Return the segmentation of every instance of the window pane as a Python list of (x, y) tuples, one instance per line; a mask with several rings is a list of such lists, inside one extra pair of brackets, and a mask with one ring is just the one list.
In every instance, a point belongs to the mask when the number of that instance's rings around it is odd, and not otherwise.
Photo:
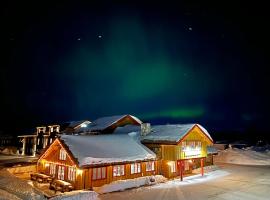
[(137, 172), (140, 173), (141, 171), (141, 163), (138, 163), (137, 167), (138, 165), (138, 169)]
[(117, 176), (117, 166), (114, 166), (113, 169), (113, 176)]
[(93, 172), (92, 177), (93, 180), (96, 180), (96, 168), (93, 168)]
[(102, 179), (106, 178), (106, 167), (102, 167)]
[(124, 175), (124, 165), (121, 165), (121, 175)]
[(101, 168), (97, 168), (97, 179), (101, 179)]
[(135, 164), (131, 164), (131, 174), (134, 174), (135, 173), (135, 169), (133, 168), (135, 168)]

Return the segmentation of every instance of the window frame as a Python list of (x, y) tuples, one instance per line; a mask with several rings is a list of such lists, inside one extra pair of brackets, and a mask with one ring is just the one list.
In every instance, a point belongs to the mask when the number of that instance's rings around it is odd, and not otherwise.
[[(113, 177), (118, 177), (126, 175), (125, 174), (125, 165), (114, 165), (113, 168)], [(117, 171), (117, 174), (114, 172)]]
[(58, 165), (58, 174), (57, 178), (60, 180), (65, 180), (65, 167), (60, 165)]
[(54, 178), (55, 177), (56, 171), (56, 164), (52, 163), (50, 163), (49, 168), (50, 168), (49, 170), (50, 176), (51, 174)]
[(76, 179), (76, 168), (74, 167), (68, 167), (68, 180), (73, 181), (77, 180)]
[(64, 148), (61, 148), (59, 152), (59, 160), (66, 160), (67, 154), (67, 153)]
[(141, 173), (141, 163), (131, 163), (130, 166), (130, 173), (133, 174), (137, 174)]
[(99, 167), (97, 168), (92, 168), (92, 180), (99, 180), (106, 179), (107, 177), (107, 167)]
[[(148, 172), (155, 171), (155, 161), (150, 161), (146, 162), (146, 171)], [(151, 166), (151, 167), (150, 168), (150, 166)]]
[(171, 173), (176, 173), (176, 161), (171, 161), (172, 164), (170, 165)]

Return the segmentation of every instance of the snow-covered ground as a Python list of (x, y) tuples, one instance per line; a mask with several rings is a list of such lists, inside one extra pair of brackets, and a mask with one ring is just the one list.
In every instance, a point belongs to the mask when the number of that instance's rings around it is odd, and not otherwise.
[[(182, 182), (178, 179), (172, 180), (149, 187), (142, 187), (135, 189), (100, 195), (100, 199), (127, 199), (131, 200), (140, 199), (153, 199), (157, 200), (166, 199), (181, 199), (185, 200), (194, 199), (229, 200), (233, 199), (246, 200), (268, 200), (270, 195), (270, 149), (268, 145), (264, 147), (250, 147), (243, 149), (230, 148), (219, 152), (219, 154), (214, 159), (219, 167), (205, 167), (205, 176), (198, 175), (187, 177), (186, 176)], [(230, 165), (232, 164), (239, 164), (237, 165)], [(200, 168), (196, 171), (199, 172)]]
[(199, 200), (203, 199), (218, 200), (264, 200), (268, 200), (270, 195), (270, 168), (266, 166), (246, 166), (226, 164), (219, 165), (220, 169), (207, 173), (203, 177), (199, 175), (195, 176), (185, 177), (183, 183), (178, 179), (158, 184), (153, 186), (136, 188), (137, 189), (126, 190), (122, 192), (106, 193), (108, 194), (99, 195), (100, 200), (138, 200), (136, 199), (145, 200), (152, 199), (159, 200), (168, 199), (172, 200), (176, 199), (187, 200)]
[(44, 195), (28, 184), (26, 180), (23, 180), (18, 178), (11, 174), (7, 171), (7, 170), (4, 169), (0, 170), (0, 195), (1, 193), (0, 199), (18, 199), (41, 200), (46, 199)]
[(270, 146), (266, 146), (264, 147), (250, 147), (241, 149), (235, 148), (230, 148), (219, 152), (214, 158), (214, 162), (216, 163), (220, 162), (221, 163), (227, 163), (245, 165), (270, 165)]

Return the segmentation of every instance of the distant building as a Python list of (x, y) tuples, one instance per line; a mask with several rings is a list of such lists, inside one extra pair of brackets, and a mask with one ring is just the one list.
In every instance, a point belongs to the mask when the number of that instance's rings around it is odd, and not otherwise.
[(53, 142), (53, 141), (59, 133), (60, 131), (60, 126), (58, 125), (48, 125), (50, 126), (45, 127), (47, 126), (36, 127), (36, 132), (28, 135), (22, 135), (18, 136), (19, 139), (22, 144), (21, 154), (24, 155), (29, 155), (36, 156), (37, 153), (41, 153), (43, 149)]
[(135, 125), (140, 126), (142, 123), (143, 122), (136, 117), (131, 115), (117, 115), (115, 116), (110, 116), (99, 118), (94, 121), (86, 127), (82, 127), (77, 131), (80, 133), (92, 134), (109, 133), (113, 133), (116, 128), (121, 127), (128, 125)]
[(84, 129), (86, 129), (89, 125), (90, 123), (91, 125), (91, 122), (87, 120), (81, 120), (79, 121), (75, 121), (67, 122), (62, 125), (61, 126), (61, 133), (70, 134), (77, 134)]

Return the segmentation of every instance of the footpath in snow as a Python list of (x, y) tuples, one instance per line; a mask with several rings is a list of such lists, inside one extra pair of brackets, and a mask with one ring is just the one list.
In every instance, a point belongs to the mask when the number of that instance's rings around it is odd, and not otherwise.
[(267, 147), (250, 147), (241, 149), (235, 148), (230, 148), (219, 152), (214, 158), (214, 162), (218, 163), (218, 162), (222, 163), (226, 163), (244, 165), (270, 165), (270, 146), (265, 146)]

